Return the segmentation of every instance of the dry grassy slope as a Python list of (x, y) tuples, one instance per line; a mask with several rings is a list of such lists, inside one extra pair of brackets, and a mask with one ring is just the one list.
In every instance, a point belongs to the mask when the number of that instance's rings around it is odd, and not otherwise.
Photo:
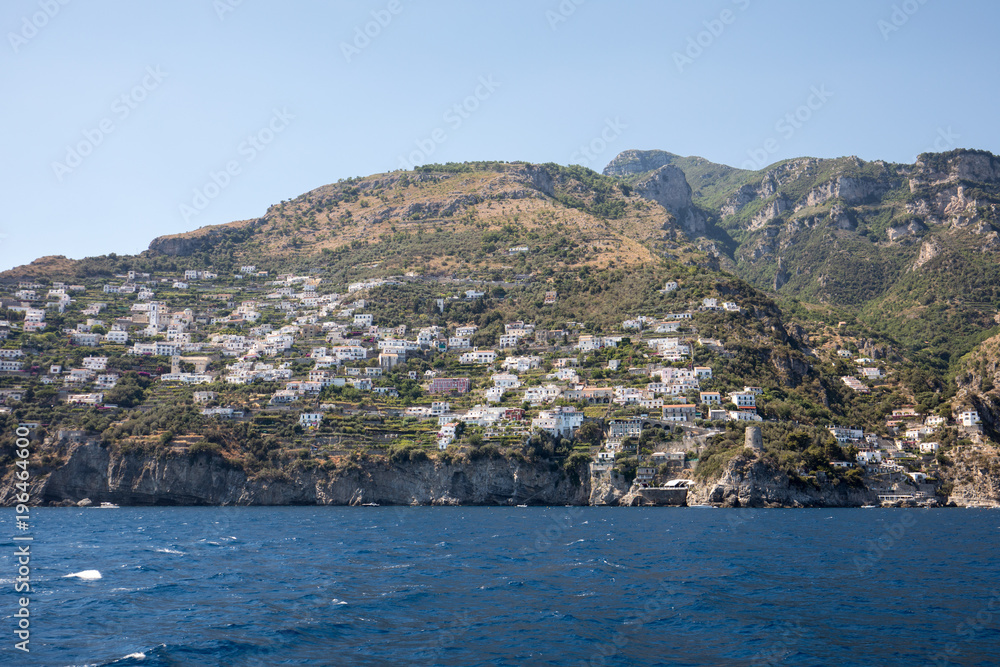
[[(238, 255), (283, 258), (310, 256), (352, 244), (375, 244), (403, 233), (415, 236), (406, 256), (380, 258), (384, 271), (419, 266), (435, 271), (445, 267), (440, 239), (434, 244), (435, 234), (450, 235), (456, 249), (475, 242), (486, 232), (507, 226), (517, 229), (504, 238), (514, 245), (544, 246), (553, 229), (585, 251), (564, 264), (566, 268), (584, 265), (603, 268), (613, 262), (619, 267), (645, 264), (654, 260), (654, 246), (669, 236), (677, 239), (670, 251), (679, 259), (695, 260), (703, 254), (678, 235), (672, 217), (660, 205), (615, 191), (612, 196), (626, 204), (623, 217), (609, 220), (560, 202), (554, 196), (571, 196), (588, 205), (594, 201), (594, 193), (580, 182), (535, 165), (503, 165), (503, 171), (479, 171), (464, 173), (404, 172), (381, 174), (320, 187), (296, 198), (272, 206), (262, 218), (157, 238), (149, 247), (155, 252), (184, 255), (214, 244), (231, 232), (252, 229), (252, 233), (234, 248)], [(506, 248), (499, 246), (482, 259), (487, 266), (503, 267), (511, 262)], [(468, 253), (457, 252), (451, 266), (469, 261)]]
[(75, 261), (62, 255), (51, 255), (41, 257), (26, 265), (19, 266), (4, 272), (0, 273), (0, 279), (11, 282), (15, 281), (35, 279), (41, 276), (61, 276), (73, 274)]

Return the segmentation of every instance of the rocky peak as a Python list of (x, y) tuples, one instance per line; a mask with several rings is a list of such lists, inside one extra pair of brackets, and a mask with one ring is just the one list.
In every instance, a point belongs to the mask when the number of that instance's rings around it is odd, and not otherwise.
[(977, 151), (960, 149), (949, 153), (933, 154), (921, 154), (916, 161), (911, 189), (916, 185), (932, 185), (962, 181), (968, 181), (984, 183), (1000, 183), (1000, 158), (986, 151)]
[(674, 159), (679, 156), (660, 150), (632, 150), (624, 151), (615, 157), (603, 170), (603, 174), (609, 176), (625, 177), (645, 173), (673, 163)]

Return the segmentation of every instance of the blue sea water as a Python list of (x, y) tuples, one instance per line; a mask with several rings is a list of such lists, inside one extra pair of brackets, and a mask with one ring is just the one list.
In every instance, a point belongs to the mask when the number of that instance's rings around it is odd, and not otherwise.
[[(14, 650), (17, 600), (13, 509), (0, 509), (1, 664), (153, 666), (208, 665), (1000, 665), (1000, 562), (996, 560), (1000, 510), (734, 510), (687, 508), (294, 507), (290, 508), (205, 508), (37, 509), (32, 512), (30, 654)], [(64, 576), (84, 570), (99, 570), (100, 580)]]

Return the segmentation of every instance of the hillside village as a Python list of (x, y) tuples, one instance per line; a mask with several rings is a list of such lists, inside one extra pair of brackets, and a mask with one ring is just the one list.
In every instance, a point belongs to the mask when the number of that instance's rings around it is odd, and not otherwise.
[[(493, 456), (505, 448), (531, 446), (564, 456), (588, 459), (592, 478), (614, 478), (646, 488), (696, 477), (717, 436), (758, 423), (800, 424), (777, 408), (781, 387), (732, 384), (726, 371), (734, 356), (725, 342), (733, 325), (757, 317), (733, 296), (686, 297), (684, 277), (665, 276), (660, 293), (670, 296), (671, 311), (635, 313), (609, 330), (570, 320), (558, 328), (543, 328), (519, 319), (487, 331), (468, 320), (452, 319), (459, 306), (515, 296), (483, 280), (435, 285), (430, 307), (439, 324), (409, 325), (398, 311), (386, 312), (386, 295), (415, 281), (408, 275), (337, 285), (315, 275), (272, 275), (247, 264), (231, 277), (200, 268), (166, 275), (130, 272), (109, 281), (80, 284), (25, 282), (10, 286), (0, 302), (5, 320), (0, 321), (0, 411), (47, 434), (54, 447), (45, 463), (57, 467), (75, 442), (100, 440), (183, 455), (228, 455), (226, 444), (203, 435), (220, 426), (252, 425), (267, 441), (258, 472), (273, 475), (281, 454), (312, 462), (336, 461), (360, 449), (396, 456)], [(836, 478), (873, 489), (882, 503), (925, 502), (947, 493), (939, 473), (949, 447), (976, 447), (985, 442), (978, 413), (967, 407), (952, 414), (920, 414), (914, 406), (898, 405), (885, 412), (879, 425), (818, 424), (826, 460), (796, 466), (803, 480)], [(856, 395), (888, 393), (893, 364), (832, 343), (809, 350), (816, 364), (853, 365), (857, 373), (836, 376)], [(558, 303), (559, 293), (546, 291), (543, 307)]]

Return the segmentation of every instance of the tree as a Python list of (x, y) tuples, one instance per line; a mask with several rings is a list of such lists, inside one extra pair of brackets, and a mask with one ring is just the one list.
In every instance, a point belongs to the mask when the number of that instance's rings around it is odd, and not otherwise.
[(591, 446), (598, 446), (603, 436), (602, 430), (596, 421), (587, 420), (583, 422), (576, 432), (576, 439)]

